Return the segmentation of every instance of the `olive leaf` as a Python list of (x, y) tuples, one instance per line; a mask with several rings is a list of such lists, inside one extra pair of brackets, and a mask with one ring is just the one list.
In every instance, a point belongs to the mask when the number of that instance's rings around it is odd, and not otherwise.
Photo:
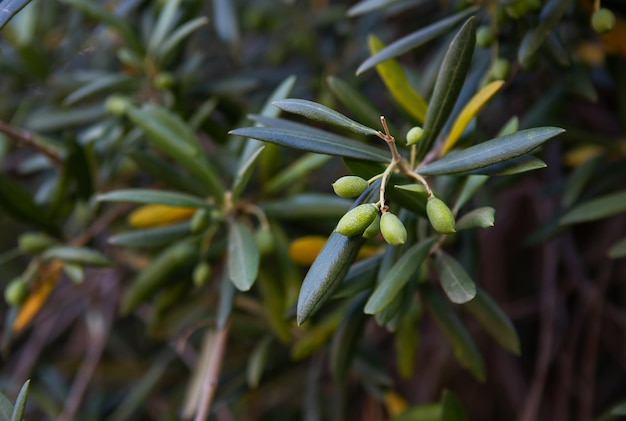
[(405, 252), (402, 256), (388, 271), (376, 288), (368, 300), (364, 310), (368, 314), (375, 314), (380, 312), (390, 304), (412, 277), (416, 275), (421, 265), (427, 256), (430, 249), (435, 240), (434, 238), (429, 238), (414, 245)]
[(450, 300), (454, 303), (460, 304), (465, 303), (473, 299), (476, 294), (476, 286), (465, 270), (457, 260), (444, 252), (440, 251), (435, 256), (434, 265), (439, 277), (441, 285)]
[(344, 115), (321, 104), (311, 101), (300, 99), (289, 98), (281, 100), (275, 101), (272, 104), (284, 111), (303, 116), (313, 120), (319, 121), (348, 129), (354, 132), (369, 135), (376, 135), (379, 131), (361, 124), (349, 118)]
[(461, 230), (475, 228), (486, 228), (494, 226), (495, 216), (495, 209), (490, 207), (481, 207), (473, 210), (467, 213), (458, 219), (455, 226), (456, 230)]
[(331, 342), (329, 360), (330, 370), (337, 383), (344, 381), (350, 368), (359, 340), (363, 337), (363, 330), (368, 319), (363, 313), (363, 306), (368, 294), (362, 293), (353, 299), (345, 313), (344, 317), (336, 331)]
[(526, 154), (551, 138), (563, 133), (564, 129), (553, 127), (542, 127), (523, 130), (512, 134), (493, 139), (454, 153), (449, 153), (440, 159), (419, 167), (417, 171), (421, 174), (428, 175), (450, 174), (464, 172), (482, 168)]
[(53, 246), (46, 249), (42, 254), (41, 258), (44, 260), (60, 260), (64, 262), (83, 265), (94, 266), (108, 266), (112, 265), (112, 261), (97, 251), (86, 247), (57, 246)]
[(592, 221), (600, 219), (626, 211), (626, 191), (622, 191), (595, 198), (575, 206), (559, 219), (559, 225), (566, 225)]
[(96, 201), (112, 201), (151, 204), (158, 204), (170, 206), (202, 208), (213, 208), (208, 202), (197, 197), (184, 193), (146, 189), (123, 189), (100, 194), (96, 196)]
[(150, 228), (130, 231), (114, 235), (108, 238), (108, 243), (114, 245), (135, 248), (158, 248), (185, 237), (189, 235), (190, 231), (190, 222), (186, 221), (185, 222), (172, 224)]
[(476, 18), (471, 17), (464, 24), (452, 40), (442, 62), (425, 118), (423, 136), (418, 145), (418, 159), (423, 158), (444, 126), (455, 104), (470, 66), (475, 45), (476, 31)]
[(24, 415), (29, 388), (30, 380), (27, 380), (22, 386), (16, 400), (11, 416), (10, 421), (21, 421), (24, 419)]
[(253, 233), (244, 223), (237, 221), (229, 223), (228, 236), (228, 251), (227, 255), (228, 273), (231, 280), (237, 289), (241, 291), (246, 291), (250, 289), (256, 279), (259, 269), (260, 253)]

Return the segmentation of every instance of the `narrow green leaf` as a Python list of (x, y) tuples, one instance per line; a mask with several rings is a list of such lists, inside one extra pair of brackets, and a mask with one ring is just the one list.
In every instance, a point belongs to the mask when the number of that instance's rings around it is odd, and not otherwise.
[(325, 314), (321, 320), (317, 322), (301, 337), (294, 343), (291, 349), (291, 357), (295, 360), (301, 360), (309, 356), (316, 351), (329, 342), (340, 323), (346, 306), (343, 306), (329, 314)]
[(189, 126), (176, 115), (165, 109), (155, 105), (148, 105), (140, 109), (130, 107), (127, 112), (129, 118), (144, 131), (148, 140), (183, 166), (206, 187), (207, 191), (218, 201), (223, 201), (224, 188), (219, 177), (205, 155), (197, 138)]
[[(380, 113), (369, 100), (356, 89), (352, 88), (346, 81), (334, 76), (329, 76), (327, 80), (328, 85), (333, 93), (342, 103), (346, 107), (350, 110), (357, 119), (372, 127), (376, 127), (380, 125)], [(391, 125), (389, 128), (392, 133), (396, 131)]]
[(469, 15), (476, 12), (478, 8), (469, 8), (461, 12), (439, 21), (421, 29), (394, 42), (370, 57), (361, 64), (355, 73), (358, 75), (384, 61), (402, 54), (420, 46), (439, 36), (449, 32), (450, 29)]
[(478, 322), (489, 335), (493, 338), (505, 349), (516, 355), (520, 355), (520, 345), (519, 338), (513, 324), (507, 315), (487, 293), (487, 292), (478, 287), (476, 297), (463, 305), (463, 309), (466, 309)]
[(400, 292), (413, 276), (417, 274), (420, 267), (427, 256), (435, 239), (429, 238), (414, 245), (405, 252), (402, 256), (389, 270), (370, 297), (365, 306), (364, 312), (368, 314), (377, 314), (387, 307)]
[(229, 276), (229, 272), (225, 270), (222, 275), (220, 283), (219, 298), (216, 320), (217, 319), (216, 325), (220, 330), (224, 328), (230, 319), (234, 305), (234, 301), (237, 291)]
[(303, 193), (286, 198), (259, 203), (260, 208), (270, 217), (280, 219), (298, 219), (302, 220), (319, 219), (337, 219), (344, 215), (350, 207), (352, 201), (347, 199), (341, 198), (333, 194), (309, 193)]
[(348, 17), (353, 17), (371, 12), (378, 9), (391, 5), (399, 1), (400, 0), (363, 0), (350, 7), (346, 13)]
[(228, 235), (228, 272), (230, 279), (238, 290), (242, 291), (246, 291), (250, 289), (256, 279), (258, 273), (260, 257), (260, 253), (253, 234), (251, 230), (243, 223), (236, 221), (229, 224)]
[(333, 231), (322, 249), (311, 266), (305, 277), (299, 294), (297, 306), (297, 324), (302, 324), (331, 294), (332, 290), (346, 275), (360, 248), (365, 241), (361, 236), (347, 237)]
[(158, 46), (155, 54), (159, 61), (163, 61), (172, 53), (173, 53), (182, 41), (194, 32), (209, 22), (208, 18), (202, 16), (193, 19), (180, 26), (169, 36), (165, 42)]
[(240, 39), (239, 27), (236, 18), (237, 14), (235, 13), (236, 7), (232, 1), (228, 0), (212, 0), (213, 12), (213, 20), (217, 34), (221, 40), (228, 44), (233, 45), (237, 44)]
[(614, 259), (621, 258), (625, 256), (626, 256), (626, 237), (620, 240), (611, 246), (608, 252), (608, 254), (609, 258)]
[(0, 421), (10, 421), (14, 408), (13, 404), (4, 394), (0, 393)]
[(135, 230), (118, 234), (113, 236), (108, 239), (108, 243), (112, 245), (135, 248), (157, 248), (162, 247), (175, 241), (183, 238), (189, 235), (190, 231), (190, 224), (188, 220), (182, 223), (173, 224), (151, 228)]
[(289, 98), (273, 102), (274, 105), (284, 111), (303, 116), (313, 120), (323, 122), (348, 129), (354, 132), (366, 135), (376, 135), (378, 130), (368, 127), (349, 118), (344, 115), (321, 104), (311, 101), (300, 99)]
[(300, 180), (314, 170), (317, 169), (328, 162), (332, 158), (331, 156), (312, 153), (307, 153), (296, 160), (268, 181), (264, 190), (269, 194), (274, 194), (290, 186), (293, 186), (294, 180)]
[(335, 380), (339, 383), (344, 382), (349, 371), (358, 344), (363, 335), (363, 331), (368, 319), (363, 313), (363, 306), (368, 294), (360, 294), (353, 299), (345, 313), (343, 318), (333, 337), (331, 343), (329, 359), (330, 370)]
[(419, 173), (425, 175), (432, 175), (449, 174), (469, 171), (495, 164), (523, 155), (531, 151), (549, 139), (564, 132), (564, 130), (556, 127), (541, 127), (521, 131), (508, 135), (490, 140), (457, 152), (452, 151), (439, 160), (429, 163), (418, 168)]
[(463, 407), (463, 406), (459, 400), (453, 393), (446, 389), (443, 393), (441, 401), (442, 409), (441, 417), (441, 421), (467, 421), (467, 416)]
[(461, 174), (477, 175), (498, 176), (513, 175), (544, 168), (548, 165), (544, 161), (531, 155), (525, 154), (505, 161), (490, 165), (463, 173)]
[(472, 300), (476, 294), (476, 286), (465, 270), (457, 260), (444, 252), (437, 253), (434, 261), (434, 265), (439, 277), (441, 285), (448, 297), (453, 303), (462, 304)]
[(21, 388), (16, 400), (14, 407), (13, 413), (12, 413), (10, 421), (23, 421), (26, 404), (29, 388), (30, 383), (30, 379), (25, 382)]
[(113, 262), (99, 252), (95, 250), (85, 247), (57, 246), (52, 246), (42, 253), (42, 260), (60, 260), (69, 263), (92, 266), (109, 266), (113, 264)]
[(592, 221), (604, 218), (626, 211), (626, 191), (623, 191), (598, 197), (580, 204), (574, 207), (558, 220), (560, 225), (566, 225)]
[(258, 160), (262, 151), (263, 151), (264, 147), (260, 147), (262, 148), (257, 149), (255, 153), (250, 156), (248, 160), (242, 163), (239, 167), (231, 188), (233, 200), (237, 200), (240, 196), (247, 184), (250, 179), (255, 168), (255, 165)]
[(371, 146), (355, 140), (332, 134), (325, 134), (312, 131), (305, 132), (289, 129), (283, 129), (272, 127), (249, 127), (232, 130), (230, 134), (245, 136), (288, 147), (318, 153), (381, 162), (387, 162), (391, 159), (388, 150)]
[(208, 208), (212, 207), (208, 202), (198, 197), (183, 193), (171, 191), (144, 189), (123, 189), (109, 192), (97, 195), (95, 200), (102, 201), (108, 201), (127, 202), (147, 204), (158, 204), (181, 207)]
[(133, 79), (126, 74), (112, 73), (114, 74), (102, 75), (89, 82), (74, 91), (65, 98), (63, 102), (64, 106), (70, 106), (88, 97), (99, 93), (117, 91), (132, 86)]
[(442, 62), (425, 118), (423, 136), (418, 145), (418, 159), (422, 159), (437, 137), (445, 124), (454, 106), (462, 87), (468, 70), (470, 66), (475, 44), (476, 18), (470, 17), (465, 23), (453, 39)]
[(407, 312), (403, 314), (399, 321), (394, 338), (394, 346), (396, 353), (396, 364), (398, 373), (402, 378), (407, 379), (411, 378), (414, 373), (417, 360), (415, 356), (418, 350), (420, 339), (419, 326), (418, 326), (422, 313), (422, 307), (413, 301), (412, 305)]
[(170, 278), (174, 274), (180, 269), (192, 264), (197, 260), (199, 250), (195, 242), (186, 240), (170, 246), (162, 251), (152, 259), (148, 265), (139, 272), (124, 295), (121, 304), (121, 310), (122, 314), (128, 314), (144, 301), (152, 297)]
[(106, 112), (101, 103), (94, 105), (87, 105), (76, 108), (64, 109), (42, 109), (29, 114), (25, 122), (25, 127), (29, 130), (40, 133), (49, 132), (66, 129), (72, 127), (80, 126), (100, 121), (106, 117)]
[(78, 9), (88, 15), (109, 26), (119, 33), (131, 49), (140, 53), (143, 51), (143, 46), (132, 27), (121, 17), (116, 15), (108, 10), (102, 4), (89, 0), (62, 0), (62, 3), (69, 5)]
[(526, 65), (531, 57), (532, 57), (548, 37), (550, 33), (559, 22), (573, 1), (571, 0), (549, 0), (542, 9), (539, 19), (539, 25), (528, 32), (526, 34), (520, 45), (518, 53), (518, 60), (522, 65)]
[(455, 227), (457, 231), (466, 229), (479, 228), (486, 228), (494, 226), (495, 216), (495, 209), (490, 207), (481, 207), (473, 210), (467, 213), (457, 220)]
[(0, 14), (0, 29), (2, 29), (11, 19), (17, 13), (28, 4), (32, 0), (6, 0), (2, 2), (2, 14)]
[(421, 286), (420, 292), (432, 316), (446, 338), (453, 348), (454, 354), (459, 363), (470, 371), (478, 381), (483, 382), (485, 379), (485, 369), (483, 360), (477, 347), (470, 334), (464, 326), (459, 318), (440, 296), (440, 295), (429, 286)]
[(149, 39), (147, 49), (149, 53), (154, 53), (165, 41), (172, 30), (175, 26), (179, 18), (180, 14), (179, 7), (180, 9), (181, 0), (170, 0), (162, 4), (162, 8), (155, 26)]
[(254, 348), (248, 360), (246, 368), (246, 378), (248, 387), (252, 389), (258, 388), (263, 372), (264, 371), (268, 361), (270, 348), (272, 343), (272, 336), (266, 336), (261, 340), (260, 340)]

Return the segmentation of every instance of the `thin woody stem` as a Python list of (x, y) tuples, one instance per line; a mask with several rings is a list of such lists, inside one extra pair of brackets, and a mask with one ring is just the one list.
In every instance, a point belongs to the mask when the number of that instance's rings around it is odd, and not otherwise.
[(32, 133), (20, 130), (15, 128), (0, 120), (0, 132), (15, 140), (19, 143), (33, 147), (51, 160), (56, 165), (62, 165), (62, 160), (57, 151), (46, 146), (36, 141)]

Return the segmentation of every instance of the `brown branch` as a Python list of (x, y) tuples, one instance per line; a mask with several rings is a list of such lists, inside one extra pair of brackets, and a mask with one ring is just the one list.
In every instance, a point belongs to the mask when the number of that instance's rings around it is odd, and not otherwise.
[(21, 144), (33, 147), (52, 161), (55, 165), (59, 166), (63, 164), (61, 157), (57, 151), (42, 144), (36, 141), (32, 133), (17, 129), (0, 120), (0, 133), (2, 133)]

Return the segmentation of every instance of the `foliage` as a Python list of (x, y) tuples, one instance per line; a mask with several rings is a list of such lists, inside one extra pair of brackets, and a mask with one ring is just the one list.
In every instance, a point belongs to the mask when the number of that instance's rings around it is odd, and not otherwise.
[[(534, 419), (544, 412), (566, 420), (575, 393), (542, 399), (549, 365), (563, 371), (565, 386), (575, 371), (573, 361), (582, 361), (581, 381), (593, 384), (602, 356), (612, 349), (600, 341), (604, 316), (610, 329), (624, 328), (619, 298), (624, 289), (614, 281), (624, 269), (624, 185), (625, 63), (623, 6), (606, 0), (601, 7), (614, 13), (612, 22), (598, 22), (599, 2), (559, 0), (418, 1), (365, 0), (360, 2), (221, 1), (174, 0), (162, 2), (65, 0), (61, 2), (8, 2), (2, 30), (2, 100), (0, 104), (0, 225), (7, 231), (0, 244), (5, 294), (2, 384), (10, 397), (25, 378), (33, 378), (27, 407), (26, 382), (14, 405), (1, 394), (3, 417), (13, 420), (31, 412), (36, 419), (209, 419), (209, 413), (237, 419), (356, 419), (366, 411), (374, 419), (485, 419), (494, 402), (474, 391), (513, 401), (497, 416)], [(597, 398), (586, 389), (578, 407), (584, 420), (598, 414), (607, 420), (619, 412), (619, 393)], [(539, 291), (530, 306), (540, 328), (529, 326), (513, 299), (524, 301), (534, 288)], [(509, 357), (490, 347), (493, 342), (515, 357), (503, 379), (499, 369)], [(562, 338), (556, 333), (557, 320), (569, 326)], [(568, 359), (555, 361), (554, 349), (566, 350)]]

